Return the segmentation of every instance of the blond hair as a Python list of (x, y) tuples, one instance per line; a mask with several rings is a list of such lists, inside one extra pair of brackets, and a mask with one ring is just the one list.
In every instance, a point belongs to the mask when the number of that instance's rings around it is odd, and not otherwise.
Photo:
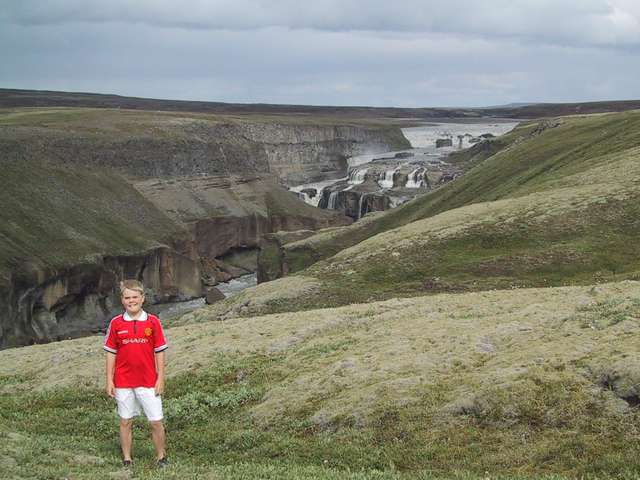
[(134, 279), (128, 279), (120, 282), (120, 291), (123, 296), (126, 289), (131, 290), (139, 292), (144, 297), (144, 288), (143, 284), (139, 281)]

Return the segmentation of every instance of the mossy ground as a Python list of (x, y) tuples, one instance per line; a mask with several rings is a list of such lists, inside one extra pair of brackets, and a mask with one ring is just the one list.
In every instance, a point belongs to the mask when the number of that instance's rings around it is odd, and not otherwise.
[(7, 161), (2, 163), (2, 183), (4, 188), (0, 189), (0, 202), (2, 206), (0, 229), (0, 271), (4, 273), (25, 261), (54, 268), (75, 263), (91, 262), (94, 255), (101, 253), (114, 255), (138, 253), (159, 244), (180, 233), (180, 227), (159, 211), (120, 176), (105, 170), (70, 169), (32, 161)]
[(485, 152), (464, 152), (454, 157), (455, 162), (478, 164), (455, 181), (368, 221), (358, 222), (344, 229), (320, 234), (290, 245), (287, 252), (291, 264), (297, 269), (304, 269), (319, 260), (327, 258), (377, 234), (457, 208), (477, 203), (511, 198), (564, 187), (596, 183), (611, 184), (625, 178), (627, 183), (637, 180), (638, 150), (640, 143), (640, 111), (582, 116), (523, 123), (511, 132), (501, 137)]
[[(153, 469), (153, 450), (143, 421), (135, 431), (135, 478), (543, 478), (633, 478), (640, 469), (640, 415), (637, 406), (640, 363), (636, 348), (640, 332), (640, 285), (636, 281), (596, 286), (531, 289), (439, 295), (312, 311), (189, 325), (166, 329), (171, 343), (165, 404), (172, 467), (161, 475)], [(0, 457), (0, 472), (19, 478), (104, 478), (121, 475), (114, 404), (101, 391), (103, 362), (99, 336), (0, 352), (0, 432), (5, 447)], [(205, 317), (206, 310), (189, 315)]]
[[(136, 429), (137, 465), (132, 475), (120, 470), (114, 404), (101, 393), (103, 361), (99, 337), (0, 351), (0, 476), (19, 478), (449, 478), (637, 478), (640, 467), (640, 357), (636, 351), (640, 334), (640, 284), (632, 280), (639, 270), (634, 247), (638, 232), (638, 126), (640, 114), (569, 119), (541, 133), (529, 124), (506, 147), (453, 184), (386, 215), (370, 219), (346, 233), (371, 227), (365, 237), (350, 239), (335, 229), (307, 242), (316, 254), (334, 240), (333, 248), (352, 247), (300, 274), (260, 285), (218, 305), (190, 313), (167, 332), (171, 343), (168, 388), (165, 400), (172, 467), (160, 474), (152, 468), (152, 450), (143, 428)], [(273, 310), (287, 313), (255, 316)], [(340, 308), (306, 309), (348, 304)], [(553, 287), (567, 283), (587, 286)]]
[(634, 244), (640, 235), (640, 133), (640, 111), (621, 114), (568, 118), (538, 123), (524, 124), (500, 140), (502, 148), (459, 179), (402, 207), (367, 218), (350, 226), (323, 232), (285, 245), (282, 255), (289, 269), (317, 282), (318, 287), (312, 295), (264, 304), (262, 313), (302, 310), (366, 302), (401, 296), (538, 286), (585, 285), (599, 282), (640, 278), (640, 265)]

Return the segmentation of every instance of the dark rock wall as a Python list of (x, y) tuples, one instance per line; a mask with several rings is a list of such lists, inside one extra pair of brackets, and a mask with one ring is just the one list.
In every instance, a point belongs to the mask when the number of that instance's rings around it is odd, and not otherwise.
[[(335, 211), (344, 212), (345, 215), (355, 220), (359, 219), (367, 213), (377, 211), (383, 211), (389, 209), (391, 205), (389, 195), (381, 191), (368, 193), (355, 190), (337, 191), (335, 203)], [(331, 193), (330, 189), (324, 189), (318, 207), (324, 209), (328, 208)]]
[(46, 342), (90, 334), (103, 330), (112, 316), (121, 310), (119, 288), (119, 282), (126, 278), (141, 278), (147, 289), (147, 302), (152, 303), (187, 300), (202, 295), (199, 262), (168, 247), (160, 247), (141, 255), (103, 257), (94, 263), (80, 264), (58, 271), (25, 264), (12, 275), (9, 284), (0, 289), (0, 298), (3, 308), (0, 318), (0, 348)]
[(260, 242), (258, 255), (257, 278), (258, 283), (274, 280), (288, 275), (290, 268), (283, 246), (289, 243), (305, 239), (317, 233), (310, 230), (298, 230), (300, 231), (282, 232), (264, 235)]
[(101, 126), (94, 131), (76, 126), (63, 129), (35, 126), (12, 126), (0, 128), (0, 153), (5, 160), (45, 159), (56, 164), (104, 167), (109, 167), (138, 178), (168, 177), (206, 174), (215, 175), (258, 173), (273, 173), (289, 185), (341, 176), (347, 170), (347, 157), (363, 153), (381, 152), (410, 146), (398, 128), (301, 125), (239, 122), (223, 124), (187, 118), (171, 119), (160, 117), (157, 125), (146, 119), (130, 131), (114, 131)]
[(240, 217), (217, 217), (200, 220), (193, 224), (193, 235), (195, 239), (198, 253), (201, 257), (212, 258), (219, 257), (236, 248), (257, 248), (260, 244), (261, 238), (266, 234), (281, 231), (314, 230), (340, 224), (344, 225), (348, 222), (339, 222), (327, 218), (323, 219), (300, 216), (274, 215), (267, 216), (255, 215)]
[[(146, 113), (133, 117), (131, 113), (107, 111), (94, 113), (70, 112), (79, 117), (73, 121), (51, 117), (47, 121), (1, 126), (0, 131), (0, 157), (7, 161), (19, 162), (31, 160), (63, 170), (96, 169), (124, 173), (131, 182), (163, 178), (169, 182), (186, 177), (248, 175), (263, 172), (291, 184), (343, 175), (346, 171), (346, 158), (351, 155), (407, 147), (408, 143), (398, 128), (266, 123), (242, 121), (221, 122), (195, 118)], [(345, 218), (309, 215), (292, 205), (284, 204), (278, 209), (256, 207), (261, 213), (225, 211), (216, 216), (203, 212), (185, 223), (192, 235), (181, 243), (131, 255), (108, 256), (109, 242), (101, 238), (95, 243), (103, 248), (89, 260), (67, 261), (66, 267), (53, 270), (40, 266), (48, 263), (44, 257), (29, 266), (29, 258), (0, 278), (0, 348), (78, 336), (101, 330), (114, 312), (120, 310), (118, 284), (122, 278), (141, 278), (149, 290), (148, 299), (151, 303), (184, 300), (202, 295), (201, 258), (214, 259), (236, 248), (256, 248), (263, 234), (283, 230), (316, 229), (345, 223)], [(180, 211), (182, 205), (159, 187), (153, 191), (139, 191), (162, 212)], [(262, 204), (261, 192), (239, 187), (256, 196), (256, 203)], [(225, 189), (224, 185), (203, 185), (204, 190)], [(238, 203), (245, 205), (250, 199), (244, 198)], [(230, 199), (239, 193), (229, 190)], [(165, 195), (165, 202), (157, 199)]]

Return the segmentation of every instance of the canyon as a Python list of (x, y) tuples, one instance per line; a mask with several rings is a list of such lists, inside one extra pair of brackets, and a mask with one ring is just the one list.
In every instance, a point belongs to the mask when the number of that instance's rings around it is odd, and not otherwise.
[[(523, 121), (504, 134), (470, 133), (468, 148), (458, 149), (457, 137), (435, 136), (448, 155), (434, 158), (402, 145), (371, 153), (364, 142), (339, 139), (343, 149), (309, 144), (309, 154), (330, 155), (319, 168), (294, 162), (295, 153), (313, 140), (300, 129), (345, 132), (355, 128), (399, 132), (416, 148), (410, 129), (425, 127), (425, 118), (349, 119), (344, 109), (332, 117), (318, 118), (319, 109), (298, 107), (292, 115), (190, 113), (41, 107), (5, 109), (0, 116), (1, 147), (14, 154), (2, 163), (0, 242), (0, 301), (6, 306), (0, 355), (0, 434), (6, 446), (0, 456), (0, 476), (105, 478), (121, 476), (112, 399), (104, 395), (104, 363), (98, 335), (66, 340), (99, 330), (106, 311), (117, 306), (117, 281), (132, 275), (148, 283), (149, 308), (195, 307), (163, 321), (171, 347), (167, 356), (166, 416), (176, 461), (165, 473), (174, 478), (428, 478), (457, 476), (461, 478), (636, 478), (640, 465), (637, 449), (640, 359), (636, 351), (640, 329), (640, 263), (636, 247), (640, 223), (640, 111), (545, 118)], [(246, 137), (219, 147), (221, 167), (209, 164), (216, 148), (199, 125), (197, 139), (180, 130), (196, 121), (236, 128)], [(256, 270), (259, 283), (204, 307), (203, 293), (215, 300), (215, 288), (227, 278)], [(162, 147), (133, 148), (128, 158), (111, 158), (127, 144), (152, 143), (162, 137)], [(572, 105), (517, 107), (518, 112), (574, 111)], [(263, 123), (292, 127), (271, 142)], [(150, 449), (137, 465), (136, 475), (151, 476)], [(262, 152), (261, 143), (292, 155), (285, 162)], [(201, 155), (187, 160), (179, 145), (196, 148), (202, 140)], [(388, 208), (394, 193), (414, 196), (396, 207)], [(365, 205), (359, 192), (386, 200)], [(56, 145), (73, 153), (69, 159), (56, 156)], [(102, 147), (86, 154), (89, 136)], [(449, 181), (439, 181), (446, 172), (459, 175)], [(311, 201), (335, 207), (316, 208)]]
[[(54, 108), (12, 108), (0, 111), (0, 156), (2, 163), (3, 242), (0, 251), (0, 300), (4, 308), (0, 318), (0, 348), (69, 338), (103, 330), (110, 316), (118, 309), (118, 281), (132, 276), (146, 281), (149, 304), (181, 301), (203, 296), (218, 283), (256, 270), (255, 251), (263, 234), (284, 230), (314, 229), (350, 224), (349, 217), (307, 206), (284, 186), (344, 175), (347, 157), (409, 146), (397, 127), (367, 122), (334, 122), (330, 119), (266, 118), (234, 118), (203, 114), (58, 107)], [(226, 256), (247, 251), (255, 259), (243, 269), (225, 261)]]

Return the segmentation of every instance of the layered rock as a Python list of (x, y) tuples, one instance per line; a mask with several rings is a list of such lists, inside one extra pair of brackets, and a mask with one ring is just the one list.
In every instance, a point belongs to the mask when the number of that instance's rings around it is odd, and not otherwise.
[[(376, 159), (370, 163), (352, 168), (346, 181), (337, 182), (333, 185), (324, 188), (321, 193), (318, 208), (341, 212), (355, 220), (359, 219), (369, 212), (382, 211), (399, 206), (419, 194), (437, 187), (454, 179), (461, 174), (461, 170), (440, 160), (415, 160), (413, 154)], [(407, 158), (412, 160), (403, 162), (399, 161)]]
[(347, 169), (347, 159), (352, 156), (368, 153), (383, 152), (411, 146), (398, 129), (375, 127), (316, 125), (297, 126), (277, 124), (252, 124), (246, 126), (246, 136), (264, 147), (270, 171), (290, 185), (302, 184), (329, 178), (339, 178)]
[(347, 157), (367, 152), (382, 152), (411, 146), (399, 129), (381, 126), (335, 125), (326, 122), (298, 121), (231, 120), (221, 117), (161, 112), (131, 112), (106, 109), (100, 112), (77, 110), (59, 118), (51, 113), (51, 119), (43, 114), (43, 123), (26, 121), (0, 128), (0, 153), (4, 159), (46, 159), (57, 164), (109, 167), (138, 178), (259, 173), (272, 173), (288, 185), (292, 185), (328, 178), (339, 178), (347, 170)]
[[(304, 204), (281, 186), (282, 182), (295, 182), (344, 175), (347, 156), (367, 151), (383, 151), (408, 145), (398, 128), (320, 124), (291, 121), (265, 122), (173, 113), (70, 109), (25, 112), (0, 126), (0, 154), (7, 167), (1, 186), (8, 195), (0, 231), (4, 241), (0, 252), (0, 300), (4, 309), (0, 317), (0, 348), (81, 335), (104, 329), (106, 320), (119, 305), (117, 287), (119, 280), (130, 276), (147, 282), (150, 303), (183, 300), (203, 295), (201, 278), (203, 261), (215, 261), (238, 249), (256, 249), (263, 234), (283, 230), (315, 229), (351, 223), (349, 219), (336, 212), (321, 211)], [(218, 270), (234, 276), (226, 265)], [(32, 173), (24, 179), (25, 169)]]
[(104, 256), (96, 259), (91, 263), (78, 264), (62, 269), (43, 268), (31, 263), (26, 263), (14, 271), (8, 284), (0, 288), (3, 310), (0, 320), (0, 348), (64, 339), (102, 331), (110, 318), (121, 309), (119, 283), (123, 278), (139, 278), (145, 283), (148, 303), (160, 303), (186, 300), (202, 296), (199, 264), (198, 260), (165, 246), (138, 255), (120, 256)]

